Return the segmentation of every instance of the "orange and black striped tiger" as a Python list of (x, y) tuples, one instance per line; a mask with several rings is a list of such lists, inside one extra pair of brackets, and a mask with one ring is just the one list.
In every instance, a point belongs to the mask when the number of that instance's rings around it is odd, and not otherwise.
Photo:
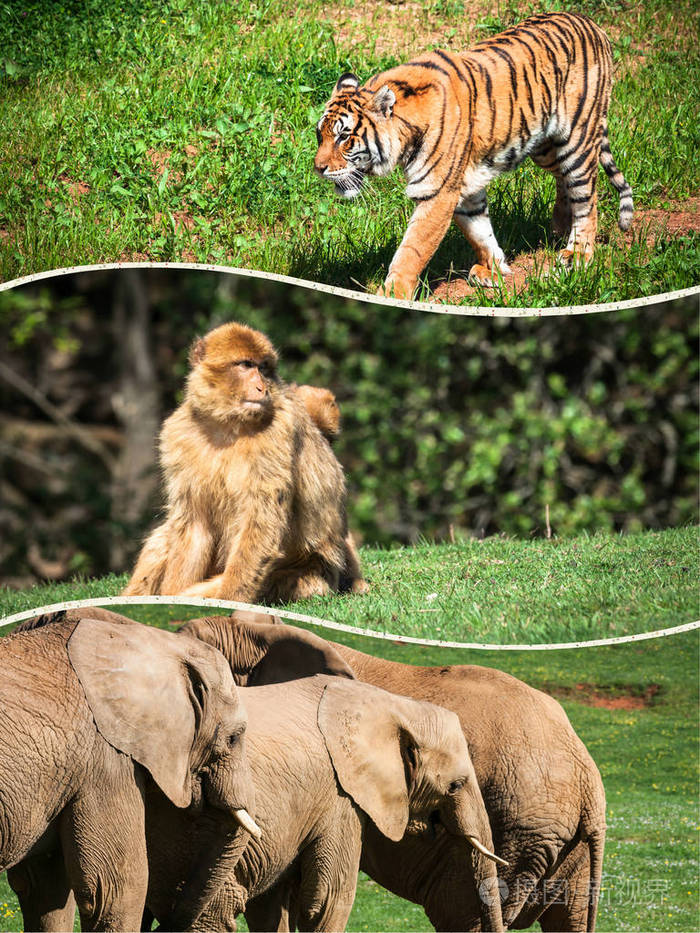
[(469, 277), (490, 286), (498, 272), (510, 272), (492, 229), (484, 190), (490, 180), (529, 157), (556, 176), (556, 201), (553, 214), (554, 233), (569, 237), (560, 259), (568, 265), (575, 254), (588, 261), (593, 252), (597, 226), (596, 184), (599, 161), (620, 195), (619, 227), (626, 231), (633, 215), (632, 191), (613, 160), (608, 139), (607, 116), (611, 87), (612, 59), (610, 42), (604, 32), (583, 14), (556, 13), (535, 15), (461, 54), (436, 50), (370, 78), (363, 87), (353, 74), (342, 74), (317, 126), (318, 148), (314, 164), (318, 174), (334, 183), (338, 194), (350, 199), (359, 193), (366, 175), (384, 176), (400, 165), (407, 181), (406, 193), (416, 205), (384, 284), (384, 293), (411, 299), (422, 272), (454, 219), (477, 254)]

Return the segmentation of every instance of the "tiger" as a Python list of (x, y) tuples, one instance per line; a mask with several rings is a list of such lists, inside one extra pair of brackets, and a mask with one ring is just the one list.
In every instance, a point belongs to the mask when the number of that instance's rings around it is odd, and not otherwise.
[(491, 180), (529, 158), (556, 177), (556, 196), (552, 221), (554, 235), (569, 238), (558, 259), (569, 267), (575, 258), (585, 263), (593, 256), (597, 225), (596, 179), (599, 161), (619, 196), (618, 227), (627, 231), (633, 218), (632, 191), (610, 152), (607, 117), (612, 81), (612, 52), (608, 36), (586, 15), (562, 12), (537, 14), (460, 54), (437, 49), (370, 78), (363, 86), (352, 72), (340, 76), (316, 128), (318, 147), (314, 162), (316, 173), (334, 184), (337, 195), (350, 200), (359, 194), (367, 175), (386, 176), (400, 165), (407, 183), (405, 191), (415, 206), (402, 240), (394, 255), (381, 291), (396, 298), (412, 298), (421, 275), (454, 220), (477, 255), (468, 278), (490, 288), (510, 270), (491, 225), (485, 190)]

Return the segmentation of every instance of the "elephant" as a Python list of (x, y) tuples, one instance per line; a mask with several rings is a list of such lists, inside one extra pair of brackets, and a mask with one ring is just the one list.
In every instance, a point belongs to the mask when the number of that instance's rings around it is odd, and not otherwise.
[(254, 821), (254, 789), (246, 754), (246, 716), (228, 665), (213, 647), (97, 609), (56, 613), (35, 618), (0, 641), (0, 871), (8, 870), (8, 879), (19, 900), (26, 930), (72, 930), (76, 901), (83, 930), (139, 930), (147, 891), (146, 800), (154, 790), (182, 813), (215, 810), (228, 831), (227, 843), (237, 840), (240, 850), (260, 829)]
[[(438, 704), (457, 713), (491, 823), (494, 850), (509, 863), (498, 870), (504, 922), (509, 929), (525, 929), (537, 920), (544, 931), (594, 931), (605, 840), (605, 794), (599, 771), (560, 705), (552, 697), (499, 670), (473, 665), (422, 667), (388, 661), (329, 641), (263, 613), (239, 612), (230, 617), (212, 617), (188, 621), (181, 629), (219, 648), (230, 663), (236, 682), (241, 686), (271, 683), (322, 673), (351, 672), (357, 679), (402, 695)], [(479, 930), (481, 897), (469, 878), (469, 865), (464, 853), (447, 833), (411, 832), (398, 841), (387, 838), (370, 824), (364, 836), (360, 867), (385, 889), (421, 905), (437, 930)]]
[[(239, 689), (248, 714), (248, 754), (255, 787), (261, 836), (250, 840), (242, 856), (229, 870), (229, 878), (197, 921), (197, 930), (235, 930), (235, 916), (244, 911), (250, 929), (343, 930), (353, 905), (363, 837), (369, 828), (384, 839), (398, 841), (407, 831), (439, 831), (451, 837), (474, 883), (491, 895), (483, 901), (482, 919), (484, 930), (503, 929), (489, 822), (457, 716), (429, 703), (408, 699), (346, 677), (319, 675), (277, 684)], [(156, 816), (155, 845), (149, 840), (149, 909), (160, 922), (174, 878), (188, 875), (187, 829), (182, 815), (161, 796), (161, 810)], [(216, 826), (206, 828), (216, 849)], [(219, 877), (227, 867), (217, 866)]]

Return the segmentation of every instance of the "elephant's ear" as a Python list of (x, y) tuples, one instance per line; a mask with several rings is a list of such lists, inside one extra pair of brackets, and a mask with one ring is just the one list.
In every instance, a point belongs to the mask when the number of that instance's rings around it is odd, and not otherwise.
[(336, 650), (322, 638), (310, 632), (293, 626), (256, 624), (250, 633), (259, 638), (266, 638), (268, 648), (259, 663), (251, 670), (248, 680), (248, 686), (278, 683), (319, 674), (355, 679), (354, 673)]
[(411, 749), (402, 720), (393, 707), (393, 695), (369, 685), (338, 680), (327, 685), (319, 702), (318, 723), (341, 787), (372, 820), (380, 831), (391, 840), (398, 841), (404, 834), (409, 816), (408, 778), (411, 768)]
[(72, 633), (67, 645), (69, 658), (82, 686), (98, 730), (110, 744), (146, 768), (161, 789), (176, 806), (187, 807), (192, 797), (190, 759), (196, 724), (194, 700), (197, 688), (192, 684), (184, 657), (170, 641), (175, 635), (139, 624), (126, 625), (104, 620), (83, 618)]

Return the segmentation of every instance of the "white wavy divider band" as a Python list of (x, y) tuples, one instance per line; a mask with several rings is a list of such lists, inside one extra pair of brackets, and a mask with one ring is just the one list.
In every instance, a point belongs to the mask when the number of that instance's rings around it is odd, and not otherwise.
[(608, 312), (660, 304), (673, 300), (700, 294), (700, 285), (670, 292), (621, 301), (607, 303), (536, 308), (515, 308), (488, 306), (466, 306), (446, 305), (420, 301), (393, 299), (373, 294), (279, 274), (227, 266), (197, 263), (160, 262), (146, 261), (88, 265), (69, 267), (32, 274), (0, 284), (0, 291), (31, 283), (35, 283), (55, 276), (113, 269), (140, 269), (144, 268), (193, 270), (222, 273), (268, 280), (287, 285), (298, 286), (336, 296), (341, 298), (410, 310), (460, 316), (503, 317), (543, 317)]
[(95, 606), (154, 605), (175, 605), (192, 606), (220, 610), (247, 610), (284, 618), (291, 622), (301, 622), (332, 630), (396, 642), (434, 647), (467, 649), (532, 651), (598, 647), (642, 641), (691, 631), (700, 628), (700, 620), (650, 632), (585, 641), (549, 644), (497, 644), (445, 641), (419, 638), (367, 629), (318, 618), (304, 614), (234, 601), (220, 601), (207, 598), (156, 596), (115, 596), (70, 601), (43, 606), (13, 614), (0, 620), (0, 627), (19, 622), (39, 615), (63, 610)]

